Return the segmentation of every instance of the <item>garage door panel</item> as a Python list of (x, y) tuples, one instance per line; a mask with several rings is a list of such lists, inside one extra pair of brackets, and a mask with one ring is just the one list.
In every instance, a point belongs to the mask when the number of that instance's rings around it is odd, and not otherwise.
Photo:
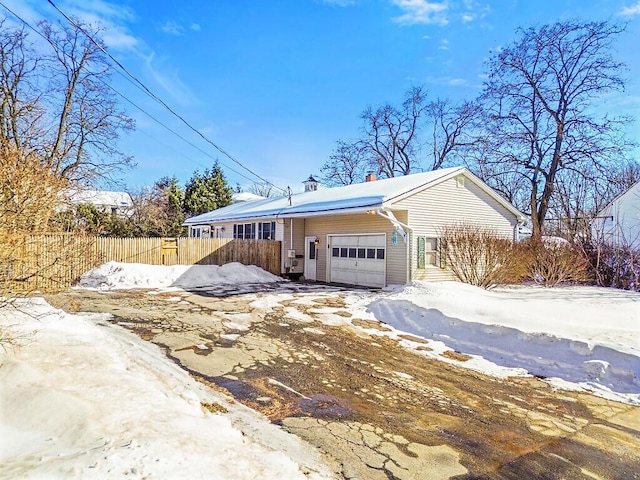
[(341, 235), (331, 236), (331, 254), (330, 281), (340, 283), (377, 287), (383, 287), (386, 283), (386, 237), (383, 233), (373, 235)]

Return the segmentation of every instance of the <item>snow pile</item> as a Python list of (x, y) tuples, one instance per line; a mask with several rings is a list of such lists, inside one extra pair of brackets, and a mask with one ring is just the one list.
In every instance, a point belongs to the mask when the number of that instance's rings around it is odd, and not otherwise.
[[(330, 478), (312, 450), (296, 438), (286, 434), (260, 416), (238, 404), (228, 404), (224, 398), (200, 385), (164, 356), (157, 347), (118, 327), (109, 325), (102, 316), (70, 315), (52, 308), (41, 298), (20, 303), (20, 311), (7, 307), (0, 309), (0, 329), (13, 325), (30, 334), (30, 341), (22, 347), (0, 353), (0, 478), (14, 478), (191, 479), (195, 478), (232, 479), (278, 478), (309, 479)], [(201, 402), (216, 403), (228, 409), (228, 414), (212, 414), (202, 408)], [(252, 437), (247, 436), (231, 423), (234, 416), (250, 429)], [(301, 468), (291, 455), (308, 464)]]
[(282, 279), (256, 266), (248, 266), (235, 262), (229, 263), (221, 266), (215, 265), (179, 265), (167, 266), (112, 262), (104, 264), (82, 275), (78, 285), (83, 288), (102, 289), (161, 288), (176, 287), (185, 288), (200, 287), (218, 284), (245, 284), (268, 283), (282, 281)]
[[(640, 405), (640, 294), (632, 292), (592, 287), (545, 288), (541, 287), (512, 287), (489, 291), (456, 282), (430, 283), (416, 282), (389, 294), (383, 294), (365, 306), (372, 317), (399, 330), (431, 340), (432, 351), (423, 354), (447, 361), (441, 354), (446, 350), (453, 350), (473, 356), (461, 365), (495, 375), (530, 374), (551, 379), (557, 384), (568, 388), (567, 382), (600, 395)], [(408, 346), (418, 346), (408, 342), (403, 342)]]

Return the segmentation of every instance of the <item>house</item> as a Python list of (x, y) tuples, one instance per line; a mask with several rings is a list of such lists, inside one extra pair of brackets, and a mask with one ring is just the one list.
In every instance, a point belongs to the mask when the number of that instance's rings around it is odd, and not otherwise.
[(71, 204), (75, 205), (84, 204), (88, 204), (95, 205), (99, 210), (103, 212), (121, 216), (131, 216), (133, 213), (133, 201), (129, 193), (125, 192), (115, 191), (89, 190), (69, 190), (65, 192), (66, 201)]
[(599, 241), (606, 243), (610, 245), (640, 248), (640, 181), (638, 181), (622, 194), (617, 197), (602, 210), (593, 221), (592, 226), (592, 231), (595, 238)]
[(458, 167), (380, 180), (369, 174), (366, 182), (342, 187), (318, 189), (317, 181), (311, 177), (305, 181), (305, 193), (235, 204), (188, 219), (184, 224), (191, 227), (208, 226), (215, 236), (243, 239), (271, 239), (282, 241), (282, 275), (303, 276), (308, 280), (378, 287), (394, 284), (405, 284), (412, 280), (437, 280), (454, 279), (446, 267), (438, 236), (442, 226), (463, 222), (471, 222), (492, 228), (504, 237), (516, 239), (518, 225), (524, 218), (513, 206), (465, 168)]

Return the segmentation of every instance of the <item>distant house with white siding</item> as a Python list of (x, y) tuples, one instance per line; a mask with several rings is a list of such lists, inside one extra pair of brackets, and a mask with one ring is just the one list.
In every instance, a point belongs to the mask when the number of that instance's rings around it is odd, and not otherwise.
[(380, 180), (371, 175), (364, 183), (335, 188), (317, 189), (317, 183), (312, 177), (305, 181), (305, 192), (286, 197), (279, 197), (238, 203), (190, 218), (184, 223), (192, 230), (207, 225), (213, 236), (246, 239), (269, 239), (282, 241), (282, 274), (296, 276), (303, 275), (308, 280), (378, 287), (394, 284), (404, 284), (414, 280), (435, 280), (454, 279), (446, 267), (438, 235), (442, 227), (461, 222), (473, 223), (491, 228), (506, 238), (516, 239), (518, 224), (524, 219), (519, 211), (463, 166)]
[(640, 248), (640, 180), (623, 193), (617, 197), (600, 212), (592, 224), (592, 230), (596, 239), (610, 245)]

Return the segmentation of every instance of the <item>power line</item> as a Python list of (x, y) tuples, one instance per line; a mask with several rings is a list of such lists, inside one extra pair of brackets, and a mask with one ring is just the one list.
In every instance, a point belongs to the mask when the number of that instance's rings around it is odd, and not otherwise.
[[(99, 79), (104, 85), (144, 114), (186, 143), (206, 156), (218, 162), (220, 160), (213, 156), (196, 145), (155, 117), (131, 100), (125, 95), (100, 78)], [(27, 21), (21, 17), (0, 1), (0, 5), (4, 8), (20, 21), (49, 43), (52, 47), (56, 48), (52, 41)], [(155, 97), (151, 92), (127, 71), (127, 76), (118, 71), (121, 76), (138, 88)], [(72, 22), (72, 24), (88, 37), (101, 51), (109, 56), (114, 62), (119, 63), (110, 54), (83, 29)], [(243, 167), (247, 171), (267, 184), (272, 186), (279, 190), (285, 192), (285, 190), (266, 180), (244, 166), (224, 152), (226, 156)], [(246, 175), (220, 162), (226, 168), (232, 172), (250, 181), (255, 181)], [(205, 168), (203, 165), (183, 154), (180, 154), (196, 165)], [(189, 125), (190, 129), (196, 131), (201, 137), (202, 134)], [(156, 98), (156, 101), (160, 102), (167, 108), (161, 100)], [(169, 110), (175, 115), (175, 111)], [(187, 121), (180, 117), (183, 122)], [(150, 134), (146, 135), (153, 138)], [(121, 66), (125, 71), (127, 70)]]
[[(158, 119), (131, 100), (128, 97), (100, 78), (97, 79), (104, 85), (155, 122), (204, 155), (216, 161), (220, 160), (196, 145)], [(49, 38), (44, 35), (37, 29), (10, 9), (0, 1), (0, 4), (13, 15), (50, 44), (55, 47)], [(221, 164), (226, 168), (232, 172), (252, 182), (253, 179), (242, 173), (224, 164)], [(182, 153), (179, 154), (194, 164), (203, 168), (208, 168), (195, 160), (186, 156)], [(147, 132), (142, 132), (153, 139), (159, 141)], [(122, 76), (130, 82), (135, 85), (129, 78), (118, 72)]]
[(50, 5), (55, 9), (73, 26), (80, 31), (119, 67), (130, 78), (149, 96), (161, 105), (206, 142), (232, 161), (263, 182), (270, 185), (284, 192), (284, 189), (275, 185), (244, 165), (221, 147), (201, 133), (198, 129), (192, 126), (186, 119), (150, 90), (147, 86), (131, 73), (117, 60), (81, 26), (60, 9), (52, 0), (47, 0)]

